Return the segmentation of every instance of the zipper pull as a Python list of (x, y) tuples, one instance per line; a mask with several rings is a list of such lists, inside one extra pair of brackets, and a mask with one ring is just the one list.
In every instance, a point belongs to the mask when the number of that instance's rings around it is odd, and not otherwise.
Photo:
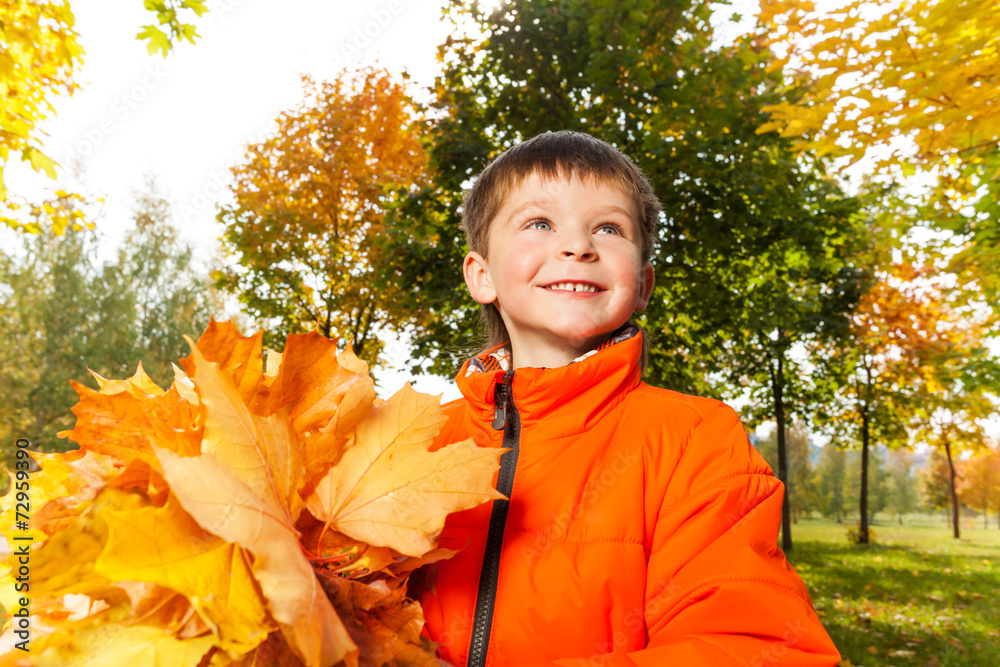
[(504, 376), (502, 382), (497, 382), (495, 387), (494, 398), (495, 410), (494, 419), (491, 425), (494, 430), (504, 430), (506, 423), (506, 406), (513, 374), (513, 370), (508, 370)]

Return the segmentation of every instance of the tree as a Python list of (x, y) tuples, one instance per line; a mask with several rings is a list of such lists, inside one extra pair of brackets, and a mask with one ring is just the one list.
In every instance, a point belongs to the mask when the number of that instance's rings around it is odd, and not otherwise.
[(188, 349), (181, 335), (198, 333), (207, 323), (210, 313), (222, 310), (209, 293), (208, 279), (192, 265), (190, 249), (180, 244), (168, 218), (169, 211), (154, 189), (141, 194), (135, 207), (135, 228), (129, 230), (116, 260), (101, 267), (96, 259), (96, 233), (91, 226), (69, 227), (61, 236), (51, 233), (51, 220), (43, 217), (34, 221), (42, 233), (24, 237), (22, 252), (0, 255), (0, 280), (4, 317), (0, 319), (0, 386), (8, 406), (0, 415), (0, 431), (5, 459), (11, 459), (15, 438), (27, 436), (42, 451), (63, 451), (72, 445), (55, 434), (72, 427), (73, 419), (70, 409), (77, 399), (69, 380), (84, 382), (89, 378), (88, 368), (105, 377), (121, 378), (131, 374), (141, 360), (154, 378), (165, 383), (173, 376), (169, 363)]
[[(838, 8), (818, 12), (811, 0), (762, 0), (759, 21), (768, 28), (769, 46), (782, 53), (773, 66), (788, 68), (789, 75), (810, 79), (807, 95), (797, 100), (786, 100), (769, 108), (773, 120), (760, 131), (780, 128), (783, 136), (802, 136), (821, 153), (841, 152), (858, 159), (871, 147), (885, 147), (891, 150), (881, 163), (941, 165), (947, 159), (966, 160), (1000, 148), (1000, 94), (995, 83), (1000, 73), (1000, 18), (993, 0), (856, 0)], [(904, 157), (898, 138), (911, 139), (916, 149)]]
[[(0, 37), (5, 47), (0, 53), (0, 88), (5, 92), (0, 98), (0, 178), (0, 203), (7, 199), (3, 178), (3, 167), (12, 154), (18, 154), (36, 170), (55, 178), (55, 163), (41, 151), (37, 125), (53, 111), (51, 98), (61, 93), (71, 93), (78, 87), (71, 77), (82, 62), (83, 50), (77, 40), (73, 15), (67, 3), (54, 0), (39, 2), (5, 2), (0, 9)], [(2, 220), (10, 226), (18, 226), (6, 217)]]
[(225, 305), (213, 289), (207, 272), (196, 266), (192, 248), (180, 240), (177, 228), (173, 226), (170, 204), (153, 178), (147, 177), (133, 204), (133, 227), (127, 230), (115, 260), (103, 266), (96, 288), (100, 297), (100, 309), (106, 321), (115, 323), (109, 327), (109, 336), (102, 339), (111, 346), (104, 352), (111, 365), (107, 370), (117, 378), (132, 374), (137, 360), (142, 360), (147, 374), (161, 386), (168, 386), (173, 378), (170, 362), (186, 355), (189, 347), (183, 336), (197, 337), (209, 323), (211, 314), (222, 314)]
[[(653, 263), (658, 275), (651, 303), (639, 320), (653, 336), (648, 374), (652, 383), (692, 392), (719, 396), (721, 388), (705, 379), (725, 364), (717, 358), (724, 342), (740, 328), (731, 321), (743, 314), (757, 272), (776, 282), (818, 264), (844, 235), (827, 227), (844, 221), (851, 202), (823, 179), (818, 164), (791, 156), (785, 141), (755, 132), (767, 119), (760, 108), (778, 99), (780, 76), (764, 71), (768, 55), (751, 37), (730, 47), (713, 47), (709, 5), (689, 1), (621, 3), (604, 0), (594, 2), (505, 4), (490, 12), (455, 0), (444, 11), (457, 30), (438, 50), (446, 70), (436, 82), (429, 130), (431, 183), (395, 205), (386, 232), (395, 262), (380, 284), (421, 288), (430, 319), (414, 332), (412, 370), (449, 376), (479, 344), (479, 305), (468, 296), (456, 270), (466, 250), (459, 229), (461, 195), (468, 182), (491, 159), (520, 140), (548, 131), (567, 129), (592, 133), (621, 149), (643, 169), (663, 201), (664, 215)], [(772, 285), (765, 285), (754, 296), (764, 303)], [(797, 332), (799, 322), (789, 315), (785, 330)], [(771, 321), (768, 336), (780, 327)], [(776, 295), (789, 286), (775, 285)]]
[(913, 406), (913, 383), (930, 369), (927, 363), (933, 353), (943, 350), (950, 343), (946, 332), (939, 327), (947, 316), (942, 304), (926, 294), (916, 281), (926, 273), (907, 264), (897, 264), (862, 298), (848, 337), (827, 349), (822, 365), (824, 380), (838, 387), (836, 399), (824, 421), (837, 433), (855, 435), (860, 442), (861, 464), (859, 499), (860, 526), (857, 540), (868, 543), (869, 453), (876, 442), (894, 450), (908, 443), (907, 425)]
[(91, 230), (71, 227), (60, 237), (42, 233), (29, 238), (22, 256), (1, 255), (0, 276), (4, 295), (3, 316), (0, 321), (0, 380), (7, 407), (0, 415), (3, 450), (9, 464), (13, 462), (14, 442), (17, 437), (28, 437), (34, 446), (47, 451), (60, 448), (55, 433), (73, 425), (69, 409), (76, 400), (68, 381), (86, 376), (86, 362), (102, 364), (104, 360), (87, 353), (98, 335), (101, 322), (99, 301), (94, 289), (98, 273), (92, 261), (96, 234)]
[(965, 462), (964, 467), (965, 473), (963, 482), (960, 486), (960, 493), (968, 506), (982, 513), (984, 529), (988, 528), (988, 517), (991, 510), (997, 511), (998, 527), (1000, 527), (1000, 450), (992, 448), (982, 450)]
[[(926, 467), (918, 473), (921, 504), (928, 509), (940, 509), (951, 508), (953, 499), (951, 492), (951, 467), (943, 451), (936, 449), (931, 449)], [(946, 516), (950, 525), (953, 520), (953, 512), (948, 512)]]
[(912, 473), (912, 457), (908, 452), (888, 450), (886, 463), (888, 494), (888, 509), (897, 516), (898, 524), (903, 525), (903, 515), (915, 511), (917, 507), (917, 482)]
[(802, 96), (767, 107), (773, 118), (760, 131), (779, 130), (784, 137), (797, 137), (796, 148), (826, 155), (849, 156), (852, 161), (866, 154), (876, 159), (876, 169), (898, 180), (920, 168), (929, 171), (937, 180), (925, 194), (930, 212), (927, 223), (956, 236), (953, 242), (957, 252), (949, 269), (960, 275), (969, 273), (978, 279), (993, 303), (1000, 303), (1000, 241), (995, 229), (1000, 206), (1000, 113), (1000, 89), (995, 85), (1000, 72), (1000, 20), (994, 0), (858, 0), (819, 11), (811, 0), (761, 0), (759, 17), (769, 48), (780, 56), (773, 63), (787, 72), (789, 85), (805, 91)]
[[(0, 202), (7, 210), (0, 209), (0, 223), (16, 229), (38, 231), (25, 225), (23, 217), (32, 218), (30, 211), (19, 219), (14, 212), (32, 205), (22, 201), (9, 201), (3, 178), (4, 167), (12, 156), (18, 155), (35, 170), (55, 179), (57, 164), (42, 151), (39, 125), (53, 113), (53, 97), (62, 94), (71, 94), (80, 87), (73, 78), (83, 62), (83, 51), (75, 27), (75, 19), (69, 4), (64, 0), (14, 0), (0, 4), (0, 87), (0, 173)], [(183, 38), (193, 43), (197, 36), (194, 25), (186, 22), (190, 14), (200, 16), (208, 10), (203, 0), (144, 0), (144, 6), (156, 15), (159, 25), (167, 27), (167, 33), (155, 25), (144, 26), (136, 38), (148, 40), (149, 53), (159, 50), (166, 56), (175, 42)], [(64, 222), (52, 229), (58, 235), (67, 226)], [(64, 192), (56, 192), (57, 197), (66, 196)]]
[(960, 504), (959, 487), (958, 454), (963, 451), (973, 451), (983, 446), (985, 436), (982, 421), (994, 413), (992, 402), (982, 395), (942, 391), (941, 393), (923, 396), (917, 417), (920, 421), (917, 431), (919, 437), (933, 447), (942, 452), (948, 469), (947, 484), (952, 519), (953, 535), (957, 540), (960, 536), (959, 511)]
[[(715, 325), (727, 334), (721, 339), (721, 352), (712, 361), (732, 383), (748, 389), (753, 420), (775, 419), (777, 449), (774, 470), (786, 486), (782, 522), (782, 549), (792, 549), (791, 523), (794, 516), (794, 492), (788, 476), (791, 464), (787, 450), (786, 423), (792, 416), (807, 419), (825, 402), (822, 387), (811, 382), (808, 359), (802, 357), (803, 343), (835, 339), (844, 335), (866, 282), (870, 279), (868, 268), (858, 261), (861, 250), (870, 243), (859, 199), (845, 196), (837, 185), (821, 173), (822, 164), (794, 158), (789, 150), (776, 147), (770, 151), (773, 160), (782, 166), (783, 176), (770, 172), (769, 178), (786, 183), (781, 189), (766, 186), (760, 194), (756, 237), (744, 239), (729, 250), (726, 257), (731, 273), (724, 270), (726, 291), (713, 295), (713, 302), (729, 316), (724, 320), (716, 316)], [(707, 312), (714, 307), (707, 301), (700, 304)]]
[(989, 389), (996, 393), (997, 364), (986, 345), (984, 335), (993, 324), (991, 316), (960, 287), (946, 287), (935, 281), (925, 286), (923, 299), (928, 312), (936, 314), (927, 320), (926, 337), (931, 344), (920, 348), (922, 372), (917, 375), (918, 410), (913, 414), (917, 437), (944, 452), (948, 464), (954, 535), (956, 539), (960, 536), (959, 516), (958, 477), (956, 460), (961, 453), (979, 451), (985, 444), (984, 421), (995, 414), (995, 407), (988, 394)]
[[(852, 518), (855, 514), (850, 508), (857, 510), (860, 506), (862, 479), (861, 472), (862, 468), (860, 464), (861, 458), (861, 452), (852, 448), (844, 452), (845, 472), (843, 480), (843, 500), (845, 507), (845, 514)], [(860, 514), (858, 514), (858, 523), (861, 523)]]
[[(800, 399), (804, 377), (795, 368), (788, 351), (802, 339), (843, 324), (856, 300), (864, 267), (855, 264), (852, 212), (858, 205), (827, 177), (822, 163), (790, 151), (791, 142), (756, 132), (768, 119), (762, 108), (788, 94), (779, 74), (765, 71), (769, 55), (752, 36), (730, 47), (712, 47), (709, 7), (685, 0), (621, 4), (605, 0), (591, 3), (519, 3), (488, 12), (453, 1), (446, 10), (458, 30), (438, 51), (446, 69), (436, 83), (435, 119), (429, 132), (433, 186), (411, 196), (394, 208), (388, 243), (398, 259), (381, 284), (420, 285), (427, 297), (428, 325), (416, 331), (413, 371), (421, 370), (449, 376), (478, 341), (478, 304), (468, 297), (453, 267), (460, 264), (464, 248), (457, 231), (462, 190), (487, 161), (520, 140), (548, 130), (567, 129), (593, 133), (634, 158), (659, 193), (664, 206), (658, 252), (652, 259), (657, 275), (653, 298), (639, 320), (653, 335), (647, 372), (651, 383), (694, 393), (725, 396), (739, 380), (755, 388), (753, 420), (776, 419), (780, 450), (784, 447), (786, 416), (805, 413), (810, 401)], [(786, 493), (783, 547), (791, 549), (790, 494)], [(787, 482), (787, 460), (783, 454), (776, 460), (776, 476)], [(714, 371), (726, 372), (725, 382), (706, 381)]]
[[(443, 10), (454, 29), (437, 53), (445, 71), (435, 82), (428, 139), (432, 181), (396, 204), (388, 231), (394, 269), (380, 278), (380, 287), (396, 284), (422, 291), (430, 319), (413, 333), (414, 354), (410, 372), (424, 371), (450, 377), (479, 341), (479, 306), (466, 292), (458, 267), (465, 252), (459, 226), (463, 187), (493, 157), (516, 142), (546, 131), (567, 129), (590, 132), (634, 156), (660, 193), (694, 187), (683, 182), (699, 176), (698, 168), (683, 170), (679, 163), (712, 165), (732, 183), (742, 168), (738, 156), (721, 148), (735, 143), (720, 131), (728, 120), (739, 123), (743, 108), (757, 103), (745, 95), (740, 99), (709, 90), (704, 79), (713, 66), (727, 71), (711, 75), (723, 81), (754, 69), (753, 55), (744, 63), (730, 54), (705, 58), (711, 32), (709, 8), (692, 0), (644, 1), (623, 6), (609, 0), (586, 3), (506, 3), (488, 12), (478, 4), (451, 0)], [(653, 372), (671, 374), (678, 381), (670, 386), (690, 386), (704, 375), (691, 367), (699, 363), (703, 338), (689, 333), (694, 323), (678, 312), (672, 327), (666, 328), (677, 344), (664, 343), (676, 353), (658, 356), (656, 363), (677, 368)], [(677, 220), (673, 247), (666, 253), (677, 267), (685, 266), (679, 246), (713, 236), (704, 226)], [(710, 213), (720, 208), (715, 192), (697, 209), (716, 230), (722, 226)], [(754, 140), (738, 152), (756, 158), (756, 149), (767, 142)], [(665, 282), (659, 275), (652, 302), (662, 301)], [(695, 117), (690, 112), (708, 108), (719, 112)], [(738, 191), (727, 198), (746, 208)], [(667, 220), (679, 212), (668, 204)], [(740, 86), (752, 97), (756, 87)], [(689, 240), (679, 227), (697, 235)]]
[(846, 452), (836, 446), (831, 442), (822, 447), (816, 470), (814, 484), (819, 509), (825, 516), (835, 518), (838, 523), (842, 523), (845, 506), (844, 492), (846, 463)]
[[(815, 472), (811, 463), (812, 446), (810, 440), (810, 435), (803, 422), (797, 421), (790, 425), (787, 436), (788, 481), (786, 487), (793, 491), (797, 500), (793, 508), (792, 517), (796, 522), (800, 515), (809, 513), (815, 504), (814, 476)], [(778, 432), (776, 428), (756, 444), (758, 450), (772, 468), (777, 465), (778, 455)]]
[(376, 336), (386, 326), (400, 331), (422, 321), (424, 297), (394, 283), (376, 287), (372, 280), (392, 263), (377, 240), (383, 233), (386, 206), (398, 191), (421, 186), (426, 163), (418, 111), (410, 99), (404, 81), (396, 81), (387, 71), (367, 68), (353, 76), (345, 69), (329, 82), (317, 82), (303, 76), (304, 98), (297, 108), (280, 114), (277, 134), (247, 148), (245, 158), (233, 168), (235, 205), (223, 208), (217, 217), (225, 226), (223, 247), (233, 261), (216, 276), (218, 286), (238, 296), (251, 316), (267, 326), (265, 344), (274, 344), (290, 334), (317, 329), (322, 335), (351, 337), (355, 354), (374, 362), (384, 344)]
[(889, 490), (888, 477), (880, 450), (876, 449), (870, 453), (869, 468), (869, 496), (867, 505), (869, 525), (874, 524), (876, 513), (886, 510), (889, 505)]

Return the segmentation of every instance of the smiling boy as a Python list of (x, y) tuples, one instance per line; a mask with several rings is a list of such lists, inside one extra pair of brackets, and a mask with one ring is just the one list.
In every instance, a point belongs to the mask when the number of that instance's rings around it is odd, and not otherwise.
[(614, 331), (648, 303), (654, 283), (653, 265), (643, 259), (639, 217), (632, 199), (615, 186), (573, 176), (570, 180), (546, 180), (533, 172), (507, 198), (490, 228), (489, 261), (480, 252), (470, 251), (464, 261), (464, 273), (471, 295), (481, 304), (495, 304), (510, 335), (514, 369), (523, 366), (550, 368), (565, 366), (580, 355), (598, 346)]
[(753, 450), (735, 412), (723, 403), (650, 386), (642, 381), (648, 353), (646, 334), (630, 317), (647, 306), (655, 283), (651, 258), (661, 206), (646, 178), (628, 158), (606, 143), (577, 132), (545, 133), (509, 149), (483, 170), (464, 199), (462, 225), (470, 244), (462, 269), (471, 295), (482, 305), (490, 344), (463, 364), (456, 379), (464, 397), (442, 406), (448, 419), (433, 448), (470, 437), (481, 447), (504, 447), (495, 487), (507, 497), (448, 517), (439, 545), (459, 552), (436, 565), (436, 581), (418, 594), (426, 620), (423, 634), (439, 644), (439, 657), (455, 665), (500, 667), (510, 665), (762, 665), (834, 666), (840, 658), (813, 609), (806, 588), (776, 545), (783, 489), (761, 457)]

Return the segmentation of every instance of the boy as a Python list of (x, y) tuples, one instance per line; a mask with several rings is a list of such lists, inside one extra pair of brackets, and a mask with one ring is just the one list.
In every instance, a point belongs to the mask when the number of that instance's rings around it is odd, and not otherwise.
[(448, 419), (433, 448), (470, 437), (480, 446), (511, 448), (501, 456), (496, 488), (507, 497), (448, 517), (439, 546), (459, 550), (453, 558), (437, 563), (436, 581), (419, 596), (426, 619), (424, 634), (439, 644), (438, 657), (455, 665), (502, 667), (510, 665), (762, 665), (833, 666), (840, 658), (812, 607), (806, 588), (776, 545), (783, 489), (761, 457), (753, 450), (735, 412), (723, 403), (648, 386), (641, 379), (648, 348), (645, 334), (629, 318), (648, 304), (655, 280), (650, 258), (661, 206), (646, 178), (628, 158), (603, 141), (574, 131), (541, 134), (504, 152), (481, 173), (464, 200), (462, 226), (471, 247), (462, 267), (470, 294), (483, 305), (490, 343), (462, 366), (456, 379), (464, 397), (443, 406)]

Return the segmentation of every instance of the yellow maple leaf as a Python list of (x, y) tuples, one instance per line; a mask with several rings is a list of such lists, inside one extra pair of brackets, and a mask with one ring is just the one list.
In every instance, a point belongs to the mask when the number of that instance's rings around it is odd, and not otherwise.
[(373, 545), (388, 546), (406, 555), (418, 557), (434, 548), (447, 514), (476, 506), (490, 499), (504, 498), (492, 485), (488, 472), (496, 469), (498, 456), (508, 450), (480, 448), (470, 439), (432, 453), (427, 450), (445, 420), (436, 397), (419, 394), (407, 384), (383, 404), (373, 408), (358, 426), (338, 465), (321, 479), (307, 499), (307, 506), (313, 515), (343, 533)]
[(287, 512), (269, 498), (262, 498), (236, 476), (230, 467), (209, 454), (193, 457), (181, 457), (165, 450), (156, 449), (166, 479), (186, 510), (196, 521), (227, 541), (237, 543), (254, 555), (253, 573), (269, 603), (270, 611), (307, 665), (325, 665), (337, 663), (356, 648), (316, 579), (314, 571), (302, 551), (298, 541), (298, 533), (290, 522)]
[(146, 395), (151, 395), (155, 396), (163, 394), (164, 390), (154, 383), (145, 372), (140, 361), (136, 373), (130, 378), (123, 380), (116, 380), (104, 378), (92, 370), (88, 369), (92, 375), (98, 382), (100, 393), (110, 395), (127, 392), (134, 396), (139, 397)]
[(87, 627), (73, 632), (67, 645), (51, 647), (33, 659), (32, 663), (38, 667), (103, 667), (109, 665), (170, 665), (174, 667), (196, 667), (213, 646), (212, 635), (189, 639), (178, 639), (164, 628), (141, 625), (107, 624)]
[(220, 638), (219, 647), (244, 654), (263, 641), (274, 628), (268, 621), (264, 601), (258, 594), (243, 550), (204, 530), (180, 507), (175, 497), (171, 496), (163, 507), (150, 506), (131, 511), (105, 511), (103, 516), (108, 528), (107, 542), (93, 569), (109, 580), (130, 580), (157, 584), (185, 596), (211, 625)]

